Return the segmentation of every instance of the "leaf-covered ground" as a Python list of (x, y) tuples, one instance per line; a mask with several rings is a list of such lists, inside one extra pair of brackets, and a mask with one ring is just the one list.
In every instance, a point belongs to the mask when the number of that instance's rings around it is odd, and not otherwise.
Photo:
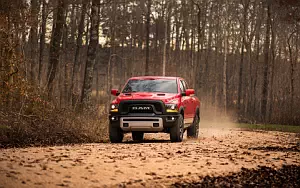
[(199, 177), (199, 181), (187, 182), (176, 182), (171, 186), (176, 188), (195, 187), (279, 187), (277, 188), (287, 187), (292, 188), (292, 187), (296, 188), (300, 187), (300, 166), (294, 165), (283, 165), (283, 167), (279, 169), (275, 168), (272, 168), (264, 166), (260, 166), (256, 169), (250, 169), (242, 168), (240, 172), (231, 174), (226, 176), (216, 176), (218, 177), (211, 176)]
[(280, 187), (282, 183), (289, 182), (288, 187), (299, 186), (299, 175), (300, 157), (299, 146), (300, 140), (299, 135), (294, 133), (268, 132), (263, 131), (255, 132), (233, 128), (229, 129), (222, 129), (202, 128), (199, 140), (186, 140), (182, 143), (170, 143), (168, 135), (162, 134), (150, 134), (145, 136), (147, 140), (142, 143), (135, 143), (130, 140), (130, 135), (126, 136), (127, 142), (120, 144), (112, 144), (108, 143), (50, 147), (13, 148), (0, 150), (0, 187), (58, 187), (62, 186), (71, 187), (178, 187), (190, 187), (231, 186), (235, 187), (248, 186), (268, 187), (273, 185)]

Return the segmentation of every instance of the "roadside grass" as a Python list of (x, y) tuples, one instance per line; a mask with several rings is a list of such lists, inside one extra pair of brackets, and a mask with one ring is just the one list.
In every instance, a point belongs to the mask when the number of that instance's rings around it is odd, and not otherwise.
[(5, 90), (0, 90), (0, 148), (15, 147), (40, 146), (89, 143), (99, 143), (108, 141), (108, 115), (104, 104), (106, 104), (104, 96), (105, 92), (99, 93), (101, 97), (101, 101), (98, 101), (92, 98), (89, 105), (84, 108), (77, 108), (79, 105), (77, 95), (74, 99), (75, 104), (74, 106), (70, 104), (60, 105), (59, 101), (55, 96), (52, 100), (48, 100), (48, 94), (43, 89), (35, 87), (20, 77), (16, 77), (17, 79), (10, 85), (5, 85)]
[(97, 112), (91, 111), (78, 113), (62, 109), (39, 108), (41, 112), (34, 110), (30, 115), (14, 113), (12, 111), (0, 112), (0, 148), (13, 147), (42, 146), (89, 143), (98, 143), (107, 142), (108, 138), (107, 121), (107, 115), (105, 114), (101, 116), (97, 115)]
[(239, 123), (241, 124), (237, 124), (238, 129), (239, 128), (251, 130), (259, 130), (272, 131), (289, 132), (296, 133), (300, 133), (300, 126), (289, 125), (285, 125), (267, 124), (251, 124)]

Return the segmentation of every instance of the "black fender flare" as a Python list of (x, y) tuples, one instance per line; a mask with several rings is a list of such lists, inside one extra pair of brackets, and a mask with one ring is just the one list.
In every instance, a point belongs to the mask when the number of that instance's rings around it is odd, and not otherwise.
[(179, 109), (179, 114), (182, 114), (184, 118), (184, 107), (182, 105)]
[(198, 105), (196, 108), (195, 115), (198, 114), (200, 119), (200, 107)]

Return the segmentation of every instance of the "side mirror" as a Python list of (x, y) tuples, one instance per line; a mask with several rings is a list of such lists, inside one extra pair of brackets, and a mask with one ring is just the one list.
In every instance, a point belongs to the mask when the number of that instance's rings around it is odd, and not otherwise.
[(111, 92), (112, 95), (117, 96), (120, 94), (118, 90), (116, 89), (112, 89)]
[(185, 93), (187, 95), (185, 96), (190, 96), (195, 94), (195, 93), (194, 89), (187, 89)]

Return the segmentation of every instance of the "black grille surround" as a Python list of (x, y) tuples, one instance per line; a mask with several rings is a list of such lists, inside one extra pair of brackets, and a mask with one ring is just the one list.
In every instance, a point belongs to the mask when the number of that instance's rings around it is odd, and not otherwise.
[[(161, 114), (165, 113), (165, 106), (163, 102), (159, 100), (127, 100), (125, 101), (121, 101), (119, 105), (119, 112), (121, 115), (125, 115), (131, 113), (148, 113)], [(131, 107), (151, 107), (151, 110), (147, 109), (140, 109), (138, 110)]]

